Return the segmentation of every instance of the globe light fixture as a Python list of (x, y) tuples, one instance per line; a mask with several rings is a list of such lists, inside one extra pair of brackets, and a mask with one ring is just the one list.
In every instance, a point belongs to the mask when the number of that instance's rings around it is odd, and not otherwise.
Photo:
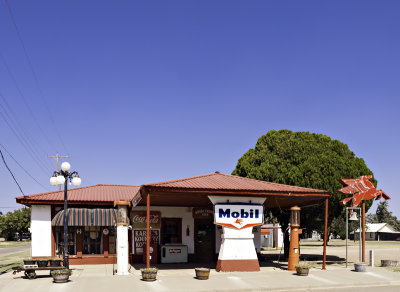
[(60, 171), (54, 171), (53, 175), (50, 179), (50, 185), (60, 185), (64, 184), (64, 215), (63, 219), (64, 235), (64, 264), (65, 268), (69, 269), (69, 261), (68, 238), (68, 225), (67, 216), (68, 202), (67, 198), (68, 180), (75, 186), (79, 186), (81, 183), (81, 179), (76, 171), (70, 172), (71, 165), (67, 162), (62, 162)]
[(69, 171), (71, 167), (71, 165), (67, 162), (63, 162), (61, 165), (61, 169), (64, 171)]
[(65, 183), (65, 177), (62, 175), (58, 175), (56, 178), (58, 186), (59, 185), (61, 185)]
[(75, 186), (80, 186), (81, 184), (81, 180), (79, 176), (78, 175), (76, 176), (72, 179), (72, 184)]
[(57, 182), (57, 177), (56, 176), (52, 176), (50, 179), (50, 184), (54, 186), (59, 184)]

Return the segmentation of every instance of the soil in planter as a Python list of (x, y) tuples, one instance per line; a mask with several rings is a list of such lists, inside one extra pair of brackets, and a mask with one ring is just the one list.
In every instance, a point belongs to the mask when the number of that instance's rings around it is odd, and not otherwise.
[(35, 265), (36, 261), (34, 260), (24, 260), (24, 265)]

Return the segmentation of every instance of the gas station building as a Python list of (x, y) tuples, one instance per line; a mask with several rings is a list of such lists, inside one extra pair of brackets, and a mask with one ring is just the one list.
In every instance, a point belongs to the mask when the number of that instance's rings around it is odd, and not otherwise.
[(146, 263), (147, 266), (166, 263), (205, 262), (217, 262), (216, 267), (217, 271), (259, 271), (257, 255), (261, 247), (261, 226), (264, 222), (264, 208), (278, 208), (287, 210), (295, 206), (302, 207), (316, 204), (321, 200), (325, 200), (325, 233), (327, 224), (327, 204), (330, 193), (326, 191), (267, 182), (217, 172), (198, 176), (142, 185), (98, 185), (68, 189), (68, 210), (64, 213), (63, 206), (64, 196), (63, 191), (56, 191), (15, 198), (17, 202), (31, 207), (32, 258), (61, 256), (63, 248), (63, 217), (67, 212), (69, 229), (68, 238), (68, 247), (70, 264), (117, 264), (117, 274), (127, 274), (130, 263)]

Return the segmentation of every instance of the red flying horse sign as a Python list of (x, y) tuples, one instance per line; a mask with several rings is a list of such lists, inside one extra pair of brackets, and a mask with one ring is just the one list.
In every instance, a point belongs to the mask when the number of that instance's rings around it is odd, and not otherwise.
[(368, 181), (373, 177), (370, 175), (365, 175), (355, 179), (341, 179), (340, 181), (345, 187), (339, 190), (340, 193), (347, 194), (353, 194), (353, 196), (346, 198), (341, 201), (342, 204), (345, 205), (350, 201), (352, 201), (351, 207), (356, 207), (364, 200), (369, 200), (374, 198), (377, 200), (381, 199), (382, 197), (386, 200), (391, 198), (381, 190), (376, 190), (376, 189), (372, 182)]

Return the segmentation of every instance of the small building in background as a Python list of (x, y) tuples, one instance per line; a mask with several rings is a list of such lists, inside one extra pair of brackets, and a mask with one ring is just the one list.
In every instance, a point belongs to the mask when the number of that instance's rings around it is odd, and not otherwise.
[(261, 245), (262, 247), (271, 248), (279, 248), (283, 247), (283, 233), (279, 224), (265, 224), (261, 226)]
[[(366, 226), (366, 232), (365, 239), (370, 241), (374, 241), (374, 240), (378, 241), (383, 240), (392, 241), (399, 240), (400, 242), (400, 232), (396, 231), (392, 226), (387, 223), (367, 223)], [(359, 240), (359, 229), (355, 230), (357, 231), (351, 232), (350, 237), (350, 239), (354, 239), (354, 234), (355, 232), (355, 240)]]

